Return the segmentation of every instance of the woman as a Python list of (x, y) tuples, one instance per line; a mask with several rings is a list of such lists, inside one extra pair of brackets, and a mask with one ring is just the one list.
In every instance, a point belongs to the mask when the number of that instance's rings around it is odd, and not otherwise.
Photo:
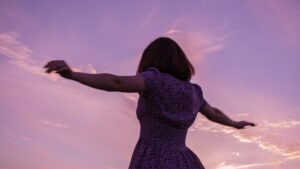
[(132, 76), (119, 76), (107, 73), (95, 74), (90, 74), (77, 72), (73, 72), (63, 60), (50, 61), (43, 67), (47, 68), (47, 73), (54, 71), (65, 78), (77, 81), (85, 85), (98, 89), (107, 91), (132, 92), (139, 93), (139, 97), (136, 112), (137, 117), (140, 123), (140, 135), (137, 143), (134, 149), (128, 169), (204, 169), (203, 165), (195, 153), (186, 146), (185, 142), (188, 129), (193, 123), (198, 113), (201, 112), (205, 117), (214, 122), (233, 127), (237, 129), (243, 129), (246, 125), (255, 126), (255, 124), (247, 121), (234, 121), (229, 118), (218, 109), (210, 105), (203, 97), (202, 89), (199, 85), (190, 82), (191, 77), (195, 72), (193, 67), (184, 53), (177, 43), (171, 39), (166, 37), (159, 37), (147, 46), (142, 55), (137, 71), (136, 75)]

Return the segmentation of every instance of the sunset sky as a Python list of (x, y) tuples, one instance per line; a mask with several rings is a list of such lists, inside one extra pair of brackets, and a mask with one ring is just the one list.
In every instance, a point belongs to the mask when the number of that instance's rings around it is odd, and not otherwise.
[(73, 70), (89, 73), (109, 73), (117, 75), (134, 75), (143, 50), (152, 40), (160, 36), (171, 37), (179, 43), (196, 69), (196, 74), (191, 81), (200, 85), (207, 101), (213, 106), (217, 107), (234, 120), (246, 120), (255, 122), (257, 126), (239, 130), (217, 124), (207, 120), (200, 112), (195, 122), (189, 129), (186, 145), (196, 154), (207, 169), (298, 169), (300, 165), (300, 52), (300, 0), (250, 0), (246, 1), (232, 0), (221, 1), (201, 0), (178, 1), (170, 0), (128, 0), (124, 1), (94, 0), (79, 1), (71, 0), (0, 0), (0, 131), (0, 169), (127, 169), (139, 134), (139, 124), (135, 113), (138, 97), (138, 93), (107, 92), (87, 87), (77, 82), (64, 79), (54, 73), (49, 75), (44, 72), (43, 66), (50, 60), (65, 60)]

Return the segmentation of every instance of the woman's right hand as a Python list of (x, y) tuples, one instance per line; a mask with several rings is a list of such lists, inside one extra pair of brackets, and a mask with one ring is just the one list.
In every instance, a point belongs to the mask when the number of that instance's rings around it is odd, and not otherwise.
[(239, 129), (244, 129), (245, 126), (250, 126), (254, 127), (256, 125), (254, 123), (246, 121), (237, 121), (239, 122), (235, 122), (233, 126), (234, 128)]
[(71, 69), (64, 60), (54, 60), (50, 61), (43, 67), (47, 69), (46, 72), (47, 73), (52, 73), (50, 72), (54, 71), (59, 74), (61, 74), (59, 75), (65, 78), (70, 79), (71, 79), (73, 74), (73, 71)]

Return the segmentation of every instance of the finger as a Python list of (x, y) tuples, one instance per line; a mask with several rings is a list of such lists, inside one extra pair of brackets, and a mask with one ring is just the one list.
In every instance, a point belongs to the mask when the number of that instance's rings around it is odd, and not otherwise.
[(64, 60), (53, 60), (49, 62), (44, 66), (44, 68), (48, 68), (49, 69), (45, 71), (48, 73), (52, 73), (50, 72), (55, 71), (58, 69), (63, 66), (67, 66), (68, 67)]
[(51, 73), (51, 72), (56, 70), (58, 67), (58, 65), (51, 64), (46, 71), (47, 73)]
[(46, 68), (50, 66), (50, 65), (53, 61), (51, 61), (47, 62), (47, 64), (43, 67)]
[(46, 69), (46, 73), (51, 73), (54, 69), (52, 68), (54, 67), (49, 65), (47, 71)]
[(42, 67), (47, 68), (49, 63), (49, 61), (47, 64)]
[(59, 60), (51, 60), (53, 61), (49, 61), (44, 67), (45, 68), (49, 68), (44, 72), (49, 73), (50, 73), (54, 70), (55, 70), (58, 64), (61, 64), (61, 61)]
[(51, 71), (55, 71), (60, 68), (63, 67), (67, 67), (65, 66), (67, 65), (62, 62), (56, 62), (50, 65), (52, 66), (49, 66), (50, 70)]
[(48, 63), (48, 67), (50, 67), (54, 65), (61, 64), (65, 63), (64, 62), (63, 60), (53, 60)]
[(251, 122), (246, 121), (247, 124), (251, 126), (255, 126), (255, 124)]
[(247, 121), (243, 121), (241, 122), (245, 125), (252, 125), (250, 126), (254, 125), (254, 123)]
[[(43, 67), (53, 69), (52, 67), (57, 64), (57, 60), (54, 60), (50, 61)], [(51, 71), (50, 70), (50, 72), (51, 72)]]
[(50, 68), (49, 68), (44, 72), (49, 73), (51, 73), (52, 69)]
[(61, 62), (57, 62), (55, 65), (54, 64), (52, 69), (55, 70), (60, 69), (58, 68), (66, 67), (66, 65), (65, 64)]
[(61, 73), (62, 72), (70, 70), (67, 68), (69, 67), (63, 66), (65, 67), (61, 67), (55, 71), (58, 73)]
[(257, 125), (253, 123), (250, 123), (250, 125), (254, 127), (255, 126)]

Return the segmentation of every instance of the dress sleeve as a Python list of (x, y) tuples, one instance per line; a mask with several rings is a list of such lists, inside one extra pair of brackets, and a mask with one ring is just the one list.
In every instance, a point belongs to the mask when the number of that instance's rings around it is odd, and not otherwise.
[(149, 67), (146, 71), (140, 73), (140, 74), (144, 81), (145, 87), (145, 89), (141, 92), (140, 93), (141, 95), (146, 96), (150, 94), (157, 85), (158, 84), (157, 79), (157, 75), (158, 69), (153, 67)]
[(199, 108), (199, 112), (202, 112), (203, 109), (207, 103), (207, 101), (203, 98), (202, 102)]
[(197, 84), (194, 85), (196, 86), (198, 90), (198, 94), (200, 102), (200, 105), (198, 109), (198, 112), (201, 112), (207, 103), (207, 102), (204, 97), (203, 94), (202, 88)]

